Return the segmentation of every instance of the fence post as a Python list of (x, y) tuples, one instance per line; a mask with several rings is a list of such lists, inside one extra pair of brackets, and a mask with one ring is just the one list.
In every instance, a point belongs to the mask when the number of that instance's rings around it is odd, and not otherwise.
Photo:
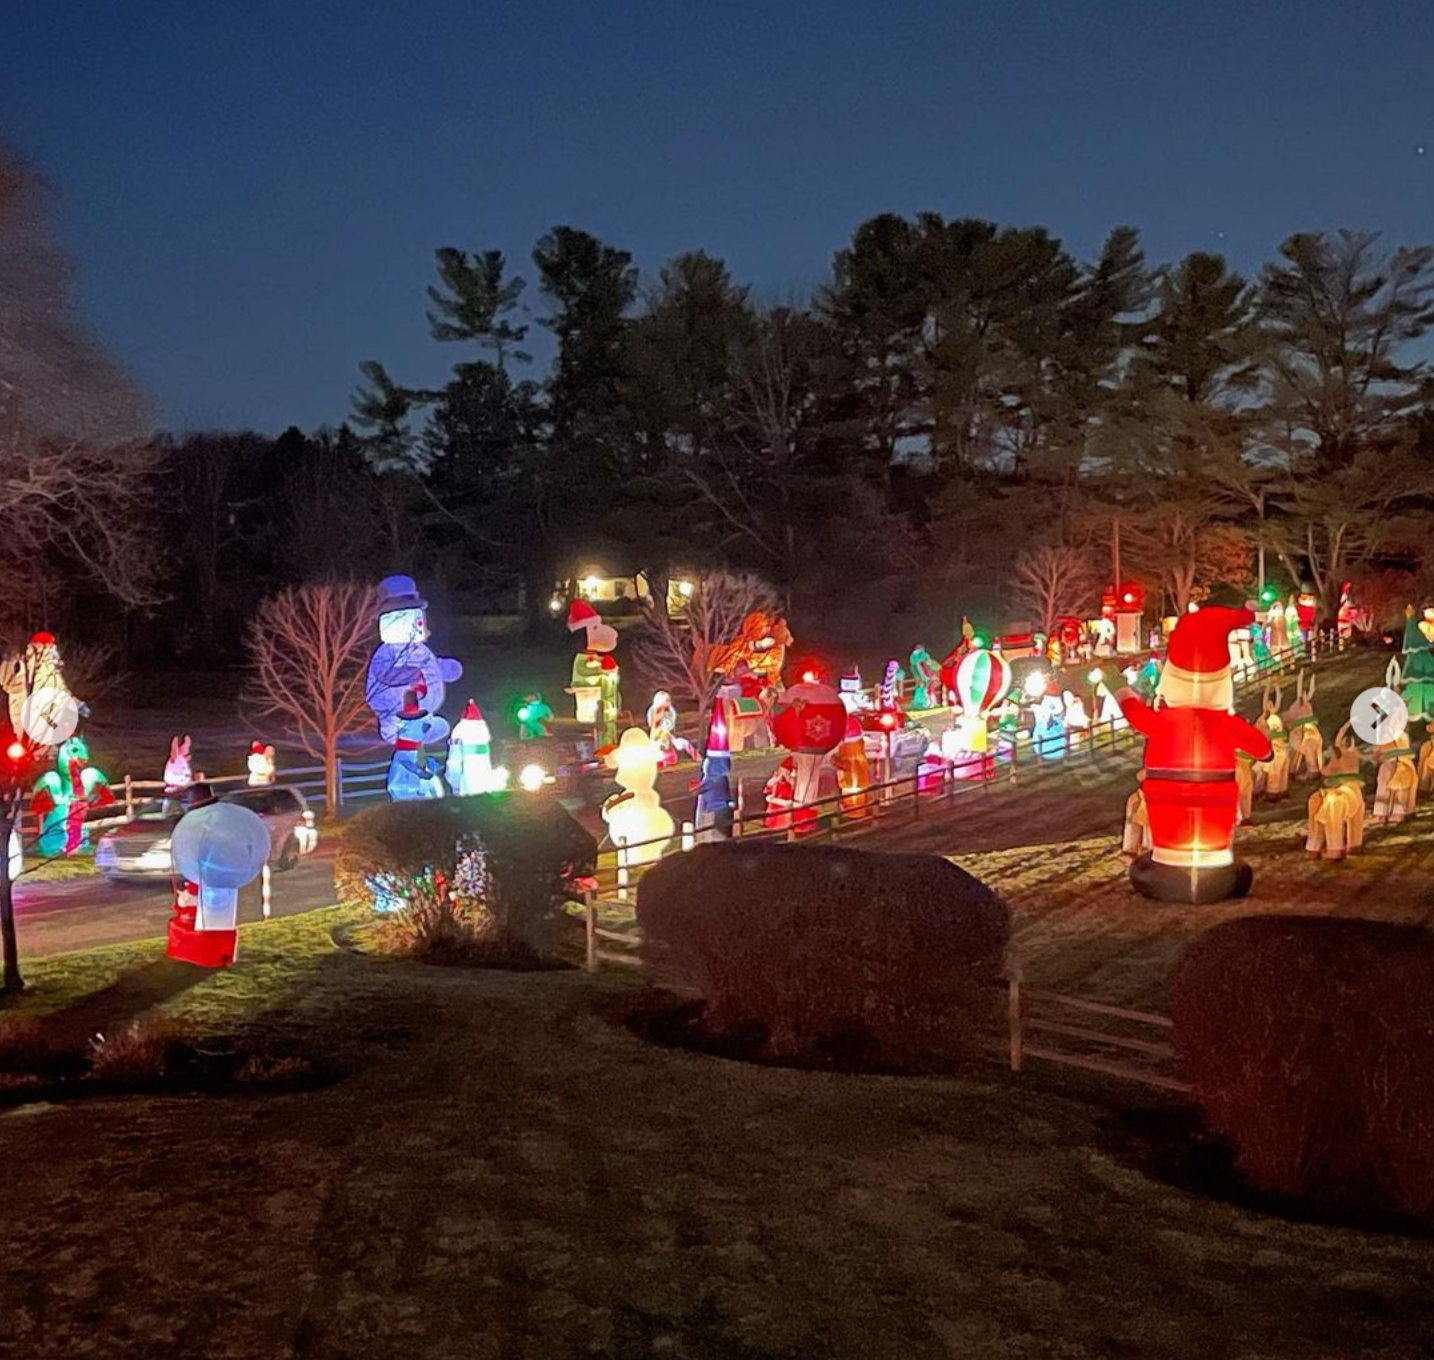
[(619, 900), (626, 902), (628, 898), (628, 887), (630, 880), (627, 858), (627, 837), (619, 836), (616, 843), (618, 862), (617, 879)]
[(684, 852), (691, 850), (695, 844), (694, 829), (694, 825), (692, 821), (684, 821), (682, 824), (682, 834), (681, 847)]
[(912, 792), (913, 820), (920, 820), (920, 812), (919, 765), (913, 773), (912, 778)]
[(127, 773), (124, 777), (124, 795), (126, 820), (132, 822), (135, 818), (133, 800), (132, 777)]
[(335, 806), (333, 810), (336, 814), (341, 811), (344, 805), (344, 791), (343, 787), (344, 775), (343, 758), (336, 756), (335, 761)]
[(735, 813), (734, 838), (740, 838), (744, 833), (745, 808), (744, 803), (744, 779), (739, 775), (737, 783), (737, 791)]
[(272, 874), (271, 867), (267, 861), (261, 869), (261, 902), (263, 919), (267, 920), (271, 918), (272, 894)]
[(597, 910), (594, 892), (590, 890), (584, 893), (585, 914), (586, 954), (585, 967), (588, 972), (596, 972), (598, 968), (597, 947)]
[(1021, 1001), (1021, 972), (1019, 965), (1012, 969), (1007, 980), (1008, 997), (1009, 1059), (1010, 1071), (1021, 1072), (1023, 1062), (1023, 1043)]

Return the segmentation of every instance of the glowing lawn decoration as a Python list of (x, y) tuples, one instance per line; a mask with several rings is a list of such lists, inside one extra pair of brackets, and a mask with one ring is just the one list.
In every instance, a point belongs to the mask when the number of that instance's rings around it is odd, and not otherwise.
[(651, 863), (660, 858), (674, 830), (674, 821), (662, 806), (655, 788), (659, 762), (659, 749), (647, 732), (635, 727), (626, 730), (613, 752), (608, 754), (607, 763), (615, 772), (615, 781), (623, 791), (605, 801), (601, 812), (612, 840), (618, 848), (619, 867), (624, 868)]
[(979, 776), (985, 767), (989, 746), (989, 723), (1012, 686), (1011, 666), (1003, 657), (983, 647), (968, 653), (961, 661), (954, 674), (954, 695), (960, 709), (952, 740), (943, 751), (959, 777)]
[(446, 774), (450, 789), (457, 795), (475, 795), (499, 791), (507, 787), (508, 773), (501, 767), (494, 768), (491, 759), (491, 738), (488, 726), (475, 702), (470, 699), (461, 718), (454, 726), (450, 735)]
[(519, 739), (523, 741), (543, 739), (551, 736), (551, 723), (554, 717), (553, 709), (543, 700), (541, 693), (533, 692), (525, 696), (516, 710), (515, 716), (519, 725)]
[(36, 746), (58, 746), (75, 733), (80, 718), (89, 710), (71, 695), (63, 675), (63, 662), (54, 636), (47, 632), (38, 632), (32, 636), (25, 649), (0, 667), (0, 686), (7, 691), (11, 731), (25, 733)]
[(940, 668), (923, 644), (919, 644), (910, 654), (910, 668), (915, 687), (910, 706), (913, 710), (923, 711), (939, 707), (941, 698)]
[(1228, 643), (1229, 631), (1253, 622), (1250, 610), (1207, 607), (1179, 619), (1170, 637), (1167, 663), (1160, 676), (1156, 706), (1149, 705), (1128, 687), (1118, 696), (1125, 718), (1146, 738), (1142, 784), (1153, 850), (1130, 865), (1131, 882), (1143, 894), (1161, 901), (1210, 902), (1247, 893), (1253, 876), (1248, 867), (1234, 862), (1233, 836), (1240, 805), (1234, 765), (1240, 750), (1259, 760), (1268, 760), (1272, 750), (1270, 738), (1235, 713)]
[(792, 798), (795, 810), (795, 820), (799, 828), (815, 826), (817, 813), (812, 804), (818, 802), (820, 769), (823, 757), (838, 746), (846, 731), (848, 715), (837, 691), (825, 684), (802, 683), (785, 690), (773, 708), (772, 729), (776, 741), (792, 753)]
[(267, 861), (270, 846), (267, 828), (255, 812), (234, 803), (210, 802), (186, 812), (175, 828), (171, 842), (171, 858), (180, 886), (169, 928), (167, 953), (172, 957), (206, 967), (222, 967), (233, 963), (236, 954), (238, 890), (258, 876)]
[(425, 743), (439, 741), (448, 734), (448, 725), (421, 706), (419, 693), (410, 691), (402, 707), (397, 713), (392, 755), (386, 781), (386, 790), (392, 802), (440, 798), (446, 793), (437, 762), (425, 753)]
[(616, 630), (603, 622), (593, 607), (583, 600), (574, 600), (571, 606), (567, 625), (570, 632), (584, 632), (586, 646), (574, 657), (569, 692), (574, 696), (576, 721), (593, 728), (599, 745), (611, 745), (616, 739), (616, 724), (621, 705), (620, 672), (613, 654), (618, 639)]
[(255, 741), (251, 745), (250, 753), (247, 759), (248, 783), (252, 786), (264, 786), (274, 784), (276, 776), (276, 752), (274, 746)]
[(430, 635), (426, 614), (427, 602), (419, 595), (413, 578), (396, 574), (380, 583), (381, 598), (378, 619), (380, 644), (371, 657), (366, 678), (365, 697), (378, 722), (379, 735), (386, 741), (394, 740), (407, 691), (422, 686), (429, 714), (435, 715), (428, 739), (437, 743), (448, 736), (448, 724), (438, 716), (446, 696), (446, 686), (462, 677), (462, 665), (454, 659), (437, 657), (428, 644)]
[(82, 736), (75, 735), (61, 745), (56, 754), (56, 769), (43, 774), (35, 784), (30, 810), (39, 818), (40, 831), (37, 847), (42, 856), (69, 855), (89, 846), (86, 815), (90, 808), (107, 806), (116, 802), (107, 777), (89, 763), (88, 748)]

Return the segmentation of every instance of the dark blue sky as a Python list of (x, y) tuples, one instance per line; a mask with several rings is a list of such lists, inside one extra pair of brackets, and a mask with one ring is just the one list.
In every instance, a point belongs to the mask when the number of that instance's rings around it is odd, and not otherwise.
[(35, 161), (59, 192), (58, 224), (77, 261), (80, 302), (95, 328), (152, 395), (160, 419), (173, 426), (314, 424), (343, 418), (360, 359), (381, 357), (402, 380), (434, 379), (452, 359), (427, 340), (423, 311), (434, 246), (501, 247), (530, 279), (530, 245), (550, 225), (568, 221), (632, 250), (645, 272), (683, 248), (725, 255), (736, 275), (773, 299), (817, 285), (855, 224), (879, 210), (934, 211), (1048, 225), (1085, 255), (1116, 222), (1140, 225), (1152, 259), (1215, 248), (1249, 269), (1292, 230), (1345, 224), (1382, 230), (1391, 241), (1434, 240), (1434, 5), (1428, 0), (1173, 3), (1168, 0), (763, 0), (759, 3), (509, 3), (505, 0), (246, 0), (8, 0), (0, 43), (0, 131)]

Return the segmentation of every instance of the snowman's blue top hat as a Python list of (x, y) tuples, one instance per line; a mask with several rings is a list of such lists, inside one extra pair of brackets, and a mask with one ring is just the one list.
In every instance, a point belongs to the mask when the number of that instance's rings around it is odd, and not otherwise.
[(413, 578), (406, 575), (393, 575), (383, 579), (379, 584), (380, 598), (378, 612), (382, 614), (394, 611), (413, 609), (425, 610), (428, 606), (427, 601), (420, 596)]

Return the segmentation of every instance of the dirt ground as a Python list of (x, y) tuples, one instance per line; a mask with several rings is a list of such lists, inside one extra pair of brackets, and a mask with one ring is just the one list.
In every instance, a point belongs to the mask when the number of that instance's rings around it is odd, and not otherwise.
[[(1141, 1145), (1171, 1108), (1128, 1087), (992, 1068), (963, 1079), (844, 1076), (756, 1067), (646, 1044), (618, 1019), (637, 981), (624, 971), (503, 974), (425, 967), (331, 948), (306, 984), (277, 983), (271, 1025), (347, 1075), (326, 1088), (281, 1095), (110, 1098), (14, 1108), (0, 1116), (0, 1162), (7, 1168), (0, 1232), (0, 1357), (443, 1358), (675, 1357), (679, 1360), (786, 1360), (809, 1357), (1101, 1360), (1409, 1360), (1434, 1353), (1434, 1238), (1299, 1222), (1223, 1202), (1161, 1179)], [(1129, 892), (1112, 840), (1126, 774), (1090, 772), (1071, 784), (996, 794), (956, 825), (915, 824), (903, 836), (934, 839), (1013, 901), (1018, 952), (1033, 980), (1118, 1001), (1160, 1003), (1169, 967), (1192, 933), (1233, 913), (1307, 909), (1428, 919), (1434, 870), (1428, 808), (1409, 827), (1375, 833), (1364, 855), (1344, 867), (1308, 862), (1280, 808), (1266, 809), (1241, 841), (1258, 874), (1248, 902), (1200, 910), (1156, 907)], [(318, 916), (262, 926), (271, 956), (286, 931), (319, 929)], [(202, 988), (181, 1003), (202, 1016)]]

